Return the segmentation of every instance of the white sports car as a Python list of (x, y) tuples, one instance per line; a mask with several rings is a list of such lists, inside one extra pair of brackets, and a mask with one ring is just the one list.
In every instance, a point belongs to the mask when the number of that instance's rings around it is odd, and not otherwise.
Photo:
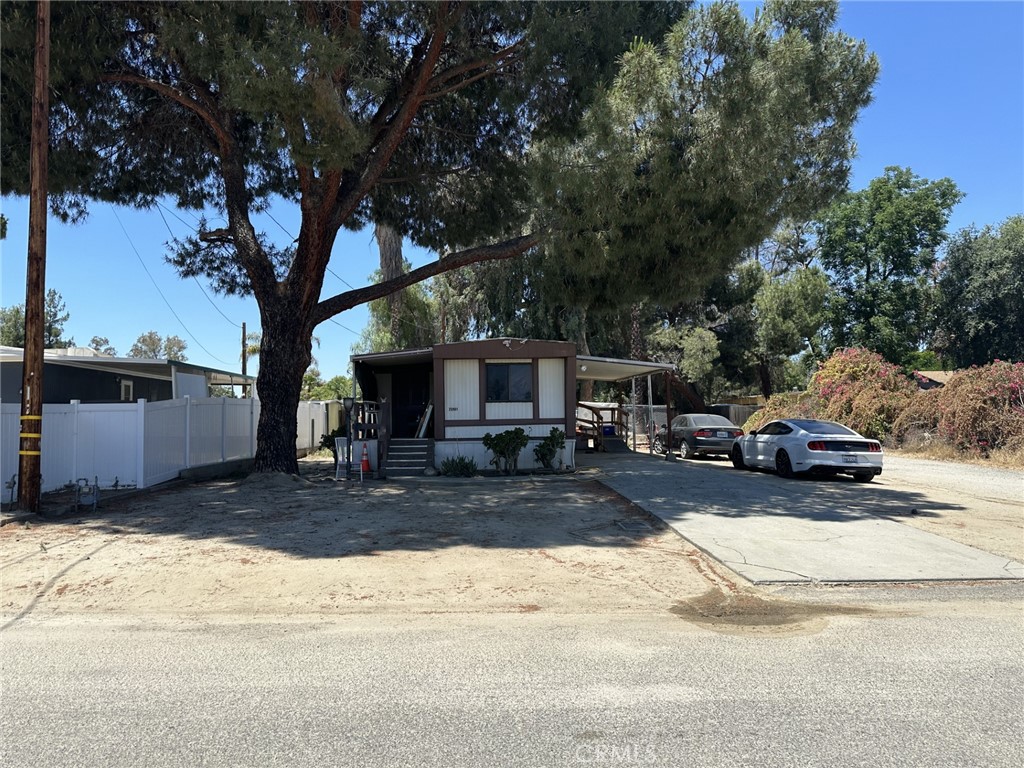
[(783, 419), (771, 422), (735, 440), (730, 455), (733, 465), (738, 469), (770, 468), (775, 470), (780, 477), (789, 478), (803, 474), (851, 474), (857, 481), (868, 482), (882, 472), (883, 452), (879, 441), (866, 438), (849, 428), (835, 422), (809, 419)]

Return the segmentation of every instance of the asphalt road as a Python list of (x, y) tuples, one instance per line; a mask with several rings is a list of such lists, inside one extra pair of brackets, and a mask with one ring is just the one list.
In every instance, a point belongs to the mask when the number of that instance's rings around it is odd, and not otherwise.
[(595, 765), (702, 766), (1018, 766), (1024, 763), (1024, 670), (1022, 666), (1021, 584), (909, 590), (836, 588), (786, 592), (801, 599), (873, 606), (872, 615), (831, 617), (825, 629), (767, 635), (762, 627), (722, 635), (668, 614), (648, 617), (559, 615), (351, 617), (331, 622), (234, 621), (140, 622), (69, 618), (23, 621), (0, 634), (2, 750), (4, 768), (78, 766), (552, 766)]

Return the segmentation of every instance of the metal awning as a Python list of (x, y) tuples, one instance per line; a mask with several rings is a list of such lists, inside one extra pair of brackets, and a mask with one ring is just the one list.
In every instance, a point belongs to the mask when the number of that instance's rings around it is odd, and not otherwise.
[(422, 348), (383, 352), (352, 355), (350, 359), (355, 363), (363, 363), (381, 366), (409, 365), (419, 363), (430, 363), (433, 359), (433, 347)]
[(576, 369), (577, 379), (600, 381), (623, 381), (634, 377), (666, 372), (673, 372), (675, 368), (674, 364), (577, 355), (576, 360)]

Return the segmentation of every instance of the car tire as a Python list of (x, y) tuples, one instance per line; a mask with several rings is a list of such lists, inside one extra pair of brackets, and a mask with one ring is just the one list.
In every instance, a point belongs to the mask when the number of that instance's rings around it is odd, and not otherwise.
[(737, 445), (732, 448), (730, 455), (730, 458), (735, 469), (744, 470), (748, 468), (743, 458), (742, 449)]
[(785, 450), (781, 449), (776, 454), (775, 461), (777, 474), (783, 478), (790, 479), (795, 477), (795, 473), (792, 466), (791, 460), (788, 454)]
[(686, 440), (684, 439), (679, 441), (679, 449), (678, 447), (679, 457), (682, 459), (694, 458), (694, 454)]
[(663, 455), (665, 452), (665, 448), (664, 443), (660, 435), (655, 435), (652, 446), (654, 453)]
[(859, 482), (866, 483), (872, 481), (875, 475), (873, 472), (858, 472), (853, 474), (854, 479)]

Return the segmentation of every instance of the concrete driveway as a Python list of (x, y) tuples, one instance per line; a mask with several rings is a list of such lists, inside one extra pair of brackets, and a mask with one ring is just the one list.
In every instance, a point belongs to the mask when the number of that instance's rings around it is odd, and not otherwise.
[[(1019, 551), (1020, 542), (1004, 541), (1021, 535), (1023, 473), (1006, 471), (997, 477), (1002, 495), (984, 502), (1002, 504), (1004, 527), (987, 545), (1005, 554), (995, 554), (904, 523), (899, 520), (938, 519), (948, 513), (969, 513), (974, 494), (930, 494), (927, 490), (883, 475), (869, 485), (843, 478), (784, 480), (770, 473), (737, 471), (726, 461), (693, 460), (668, 462), (642, 453), (577, 454), (578, 466), (591, 469), (601, 482), (662, 520), (696, 546), (753, 583), (822, 582), (831, 583), (1024, 579), (1024, 566), (1004, 553)], [(940, 464), (939, 471), (964, 474), (972, 468)], [(993, 494), (991, 477), (977, 494)], [(887, 467), (900, 464), (899, 459), (887, 457)]]

